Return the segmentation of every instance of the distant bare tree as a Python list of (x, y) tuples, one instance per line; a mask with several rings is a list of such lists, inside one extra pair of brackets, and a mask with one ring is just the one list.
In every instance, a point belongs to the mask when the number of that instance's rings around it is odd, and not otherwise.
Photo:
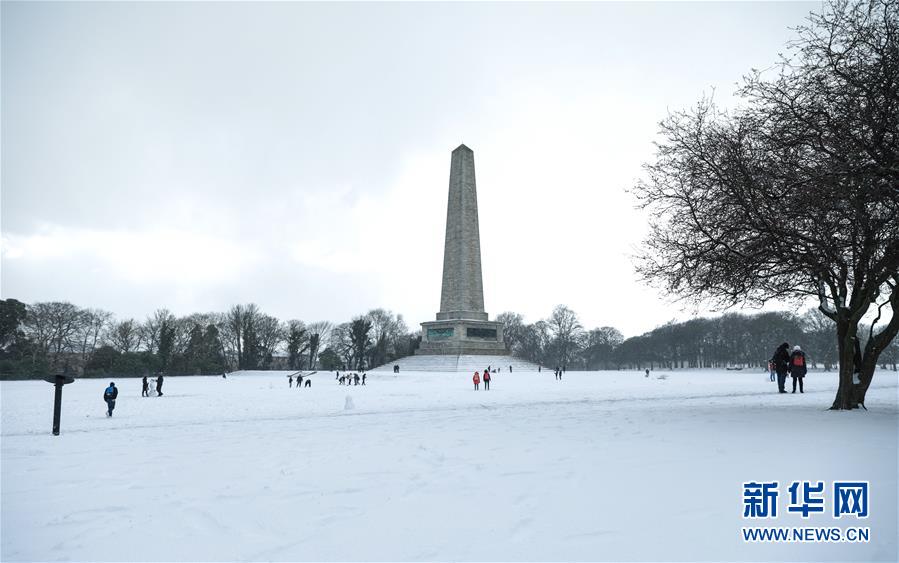
[(106, 341), (117, 351), (124, 354), (129, 353), (138, 349), (141, 341), (141, 336), (139, 328), (134, 319), (128, 319), (122, 321), (113, 323), (109, 328), (106, 335)]
[(167, 327), (171, 328), (175, 322), (175, 316), (165, 308), (161, 308), (156, 310), (152, 315), (148, 316), (146, 320), (141, 326), (141, 340), (147, 351), (153, 353), (158, 353), (161, 340), (163, 327)]
[(495, 320), (503, 324), (503, 338), (506, 349), (515, 354), (519, 354), (521, 346), (523, 342), (525, 326), (522, 315), (512, 312), (503, 312), (496, 316)]
[(27, 306), (25, 326), (28, 335), (35, 344), (35, 352), (46, 356), (52, 369), (57, 369), (61, 367), (59, 360), (61, 353), (73, 351), (77, 332), (83, 319), (82, 310), (70, 303), (64, 302), (40, 302)]
[(86, 364), (108, 326), (112, 320), (112, 313), (98, 309), (82, 309), (79, 322), (74, 335), (78, 351), (81, 355), (82, 365)]
[(309, 349), (310, 343), (310, 337), (304, 323), (299, 320), (290, 320), (287, 324), (287, 334), (286, 339), (288, 358), (288, 365), (290, 369), (299, 369), (302, 367), (301, 356)]
[(283, 324), (275, 317), (263, 314), (260, 314), (257, 323), (256, 328), (258, 335), (257, 341), (262, 362), (262, 366), (265, 370), (270, 368), (274, 355), (286, 338), (286, 330)]
[(352, 369), (354, 354), (354, 350), (350, 326), (350, 323), (341, 323), (333, 328), (330, 332), (328, 344), (326, 348), (334, 351), (340, 358), (342, 363)]
[(624, 340), (622, 333), (613, 327), (602, 327), (589, 331), (584, 338), (584, 349), (582, 353), (584, 357), (585, 369), (597, 369), (601, 368), (608, 369), (613, 362), (613, 355), (615, 350)]
[(313, 370), (317, 363), (319, 352), (328, 347), (334, 327), (329, 321), (318, 321), (309, 324), (307, 328), (310, 337), (309, 360), (308, 368)]
[(366, 353), (371, 343), (370, 334), (372, 323), (367, 317), (359, 317), (351, 321), (349, 329), (352, 353), (352, 365), (357, 369), (363, 369)]
[(575, 312), (563, 305), (557, 305), (546, 322), (552, 336), (551, 344), (560, 366), (568, 366), (582, 344), (583, 329)]

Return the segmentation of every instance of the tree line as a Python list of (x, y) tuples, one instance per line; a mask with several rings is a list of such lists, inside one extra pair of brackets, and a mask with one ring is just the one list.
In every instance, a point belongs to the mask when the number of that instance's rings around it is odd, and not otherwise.
[[(765, 368), (776, 346), (784, 341), (799, 345), (806, 351), (811, 363), (828, 370), (838, 367), (838, 344), (832, 321), (815, 308), (798, 315), (787, 312), (767, 312), (755, 314), (729, 313), (713, 318), (697, 318), (682, 322), (670, 322), (644, 334), (625, 339), (618, 329), (608, 326), (587, 330), (582, 326), (576, 313), (564, 305), (558, 305), (549, 317), (531, 324), (525, 324), (520, 314), (509, 312), (498, 315), (497, 320), (503, 322), (506, 347), (515, 355), (547, 367), (562, 367), (575, 370), (666, 368)], [(893, 341), (881, 356), (881, 365), (896, 370), (899, 359), (899, 342)]]
[[(161, 372), (171, 375), (207, 375), (240, 370), (370, 369), (414, 353), (421, 341), (420, 332), (409, 330), (402, 316), (379, 308), (340, 324), (323, 321), (308, 323), (298, 320), (282, 321), (263, 312), (255, 304), (237, 305), (222, 313), (196, 313), (180, 317), (160, 308), (142, 321), (115, 318), (111, 312), (75, 306), (65, 302), (42, 302), (30, 304), (7, 298), (0, 301), (0, 378), (9, 379), (41, 377), (67, 368), (85, 377), (132, 376)], [(573, 310), (561, 304), (547, 318), (526, 324), (521, 314), (506, 311), (496, 317), (503, 327), (505, 345), (510, 354), (544, 366), (580, 370), (666, 368), (763, 368), (780, 341), (801, 345), (813, 363), (828, 371), (839, 365), (837, 338), (832, 322), (816, 308), (799, 315), (786, 312), (769, 312), (754, 314), (729, 313), (718, 317), (671, 322), (639, 336), (625, 338), (617, 328), (608, 325), (586, 330)], [(892, 342), (881, 356), (881, 366), (895, 368), (899, 357), (899, 342)]]
[(207, 375), (239, 370), (342, 368), (360, 369), (383, 364), (412, 353), (419, 340), (409, 332), (402, 316), (382, 309), (375, 309), (348, 322), (336, 325), (326, 321), (306, 323), (296, 319), (282, 321), (265, 313), (255, 304), (235, 305), (225, 312), (199, 313), (178, 317), (166, 309), (158, 309), (144, 320), (118, 319), (108, 311), (81, 307), (65, 302), (42, 302), (26, 304), (14, 299), (0, 300), (0, 377), (7, 379), (40, 377), (67, 369), (84, 377), (101, 377), (106, 375), (135, 376), (161, 372), (171, 375)]

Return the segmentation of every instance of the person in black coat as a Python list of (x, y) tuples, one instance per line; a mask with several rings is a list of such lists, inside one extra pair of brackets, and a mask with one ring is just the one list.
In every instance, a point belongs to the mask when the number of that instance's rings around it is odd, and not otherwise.
[(790, 374), (793, 380), (792, 393), (796, 393), (797, 381), (798, 380), (800, 393), (804, 393), (803, 386), (803, 379), (807, 372), (807, 360), (805, 354), (798, 345), (794, 347), (790, 357), (789, 366)]
[(163, 381), (164, 379), (162, 374), (160, 373), (157, 378), (156, 381), (156, 388), (157, 396), (162, 396), (163, 394), (161, 390), (163, 385)]
[(147, 376), (145, 375), (142, 379), (142, 396), (144, 397), (148, 397), (149, 395), (149, 385)]
[(114, 382), (110, 382), (109, 387), (106, 388), (103, 395), (104, 400), (107, 405), (107, 416), (111, 417), (113, 411), (115, 407), (115, 401), (117, 397), (118, 391), (115, 386)]
[(786, 393), (785, 386), (786, 376), (789, 370), (790, 358), (790, 353), (788, 352), (789, 344), (784, 341), (776, 350), (771, 360), (774, 366), (777, 376), (779, 393)]

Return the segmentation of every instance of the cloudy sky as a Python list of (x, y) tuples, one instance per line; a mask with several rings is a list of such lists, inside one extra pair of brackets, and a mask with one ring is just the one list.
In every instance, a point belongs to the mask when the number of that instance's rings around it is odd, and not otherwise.
[(475, 151), (486, 309), (492, 315), (511, 309), (536, 322), (561, 302), (578, 312), (585, 326), (615, 325), (629, 337), (693, 312), (637, 282), (631, 259), (647, 226), (626, 190), (641, 174), (641, 164), (651, 158), (658, 120), (712, 92), (725, 104), (747, 70), (771, 66), (798, 23), (821, 3), (325, 4), (297, 3), (2, 3), (2, 297), (27, 301), (64, 300), (140, 318), (163, 305), (178, 314), (222, 310), (237, 302), (253, 302), (279, 318), (343, 321), (378, 306), (403, 314), (411, 326), (434, 317), (439, 301), (450, 151), (463, 142)]

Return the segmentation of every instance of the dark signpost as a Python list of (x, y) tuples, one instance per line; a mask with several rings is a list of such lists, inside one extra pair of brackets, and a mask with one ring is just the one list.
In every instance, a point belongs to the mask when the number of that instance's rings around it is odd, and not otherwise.
[(68, 371), (64, 372), (53, 376), (45, 376), (44, 380), (55, 385), (54, 411), (52, 431), (53, 435), (59, 435), (60, 431), (61, 399), (62, 400), (62, 386), (73, 382), (74, 378), (68, 375)]

